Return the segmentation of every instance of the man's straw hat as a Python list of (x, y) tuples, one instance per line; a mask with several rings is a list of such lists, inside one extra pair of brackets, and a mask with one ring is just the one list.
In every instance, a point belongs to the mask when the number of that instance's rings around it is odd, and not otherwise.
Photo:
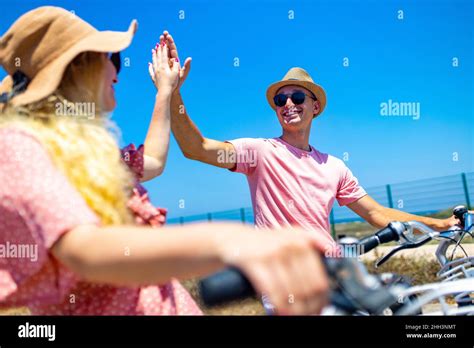
[(281, 81), (276, 82), (269, 86), (266, 93), (267, 99), (271, 107), (276, 111), (276, 106), (273, 99), (279, 89), (285, 86), (290, 85), (294, 85), (303, 87), (308, 90), (311, 91), (320, 103), (320, 109), (319, 113), (315, 115), (315, 117), (323, 112), (326, 105), (326, 95), (324, 89), (320, 86), (314, 83), (313, 79), (311, 77), (304, 69), (297, 67), (292, 67), (286, 74)]
[(100, 31), (67, 10), (57, 7), (45, 6), (33, 10), (21, 16), (0, 39), (0, 65), (9, 73), (0, 86), (0, 91), (15, 89), (21, 82), (26, 89), (22, 92), (10, 96), (9, 102), (14, 106), (20, 106), (40, 100), (53, 93), (59, 85), (66, 67), (78, 54), (89, 51), (98, 52), (118, 52), (129, 46), (137, 28), (137, 22), (133, 19), (127, 32)]

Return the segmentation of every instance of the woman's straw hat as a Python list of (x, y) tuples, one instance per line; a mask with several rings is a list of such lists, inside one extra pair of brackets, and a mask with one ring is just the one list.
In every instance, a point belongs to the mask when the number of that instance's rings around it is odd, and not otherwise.
[(45, 6), (33, 10), (21, 16), (0, 39), (0, 64), (9, 74), (2, 83), (0, 91), (4, 92), (12, 88), (16, 93), (9, 95), (9, 102), (14, 106), (24, 105), (43, 99), (55, 91), (59, 85), (66, 67), (78, 54), (89, 51), (98, 52), (118, 52), (129, 46), (137, 28), (137, 22), (133, 19), (127, 32), (100, 31), (67, 10), (57, 7)]
[(286, 74), (281, 81), (279, 81), (269, 86), (266, 93), (267, 99), (271, 107), (276, 111), (276, 106), (273, 99), (279, 89), (285, 86), (290, 85), (294, 85), (303, 87), (308, 90), (312, 92), (320, 103), (320, 111), (315, 117), (323, 112), (326, 105), (326, 95), (324, 89), (320, 86), (314, 83), (314, 82), (310, 75), (303, 69), (298, 67), (292, 67)]

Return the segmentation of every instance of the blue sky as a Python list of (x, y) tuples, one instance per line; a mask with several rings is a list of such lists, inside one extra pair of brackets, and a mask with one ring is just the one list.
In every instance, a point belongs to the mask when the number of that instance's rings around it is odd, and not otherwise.
[[(122, 69), (117, 87), (118, 106), (113, 117), (123, 131), (123, 143), (143, 143), (153, 106), (155, 90), (146, 71), (151, 50), (163, 29), (170, 30), (177, 42), (182, 60), (189, 55), (193, 58), (192, 70), (182, 90), (187, 111), (205, 136), (221, 140), (245, 137), (274, 137), (282, 134), (273, 110), (266, 103), (265, 92), (269, 84), (280, 79), (291, 66), (304, 67), (327, 92), (327, 107), (322, 116), (314, 121), (310, 144), (341, 159), (346, 152), (349, 157), (347, 164), (365, 187), (473, 171), (474, 132), (473, 31), (473, 1), (163, 1), (158, 0), (112, 1), (2, 1), (2, 17), (0, 31), (5, 32), (14, 20), (26, 11), (42, 5), (56, 5), (71, 10), (100, 30), (126, 30), (132, 19), (138, 19), (139, 27), (133, 43), (122, 55), (130, 60), (130, 66)], [(168, 208), (170, 217), (251, 206), (245, 176), (185, 159), (172, 137), (168, 163), (164, 174), (146, 185), (155, 204)], [(382, 117), (379, 104), (389, 101), (420, 103), (420, 117)], [(344, 57), (349, 58), (349, 66), (343, 67)], [(458, 58), (458, 67), (453, 67), (453, 57)], [(236, 56), (239, 60), (239, 67), (233, 66)], [(453, 162), (453, 153), (457, 153), (458, 160)], [(179, 208), (180, 200), (184, 200), (184, 208)], [(403, 20), (397, 19), (402, 10)], [(184, 11), (184, 20), (178, 17)]]

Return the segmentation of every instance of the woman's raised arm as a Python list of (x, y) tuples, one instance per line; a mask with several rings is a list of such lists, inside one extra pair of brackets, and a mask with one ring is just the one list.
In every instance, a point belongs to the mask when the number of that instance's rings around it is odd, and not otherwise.
[(166, 164), (169, 146), (170, 130), (170, 118), (171, 96), (178, 83), (179, 77), (179, 64), (175, 62), (170, 65), (168, 59), (168, 48), (166, 44), (159, 43), (152, 51), (152, 63), (149, 63), (149, 72), (153, 82), (157, 89), (157, 94), (155, 98), (155, 103), (144, 146), (144, 173), (142, 181), (146, 181), (162, 174)]

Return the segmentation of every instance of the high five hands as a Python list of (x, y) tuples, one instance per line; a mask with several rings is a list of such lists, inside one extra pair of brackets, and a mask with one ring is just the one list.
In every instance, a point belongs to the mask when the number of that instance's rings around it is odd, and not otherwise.
[(149, 63), (149, 73), (152, 80), (157, 89), (161, 92), (165, 91), (170, 92), (174, 91), (178, 86), (180, 78), (180, 71), (181, 69), (179, 63), (176, 58), (169, 58), (169, 48), (165, 43), (160, 41), (152, 51), (152, 63)]
[(168, 48), (167, 52), (168, 54), (168, 59), (170, 66), (175, 60), (178, 64), (179, 68), (179, 82), (175, 90), (179, 90), (182, 85), (187, 77), (191, 67), (192, 58), (188, 57), (185, 61), (183, 66), (181, 68), (180, 63), (177, 47), (173, 38), (171, 34), (168, 33), (168, 31), (164, 31), (160, 38), (160, 44), (165, 44)]

